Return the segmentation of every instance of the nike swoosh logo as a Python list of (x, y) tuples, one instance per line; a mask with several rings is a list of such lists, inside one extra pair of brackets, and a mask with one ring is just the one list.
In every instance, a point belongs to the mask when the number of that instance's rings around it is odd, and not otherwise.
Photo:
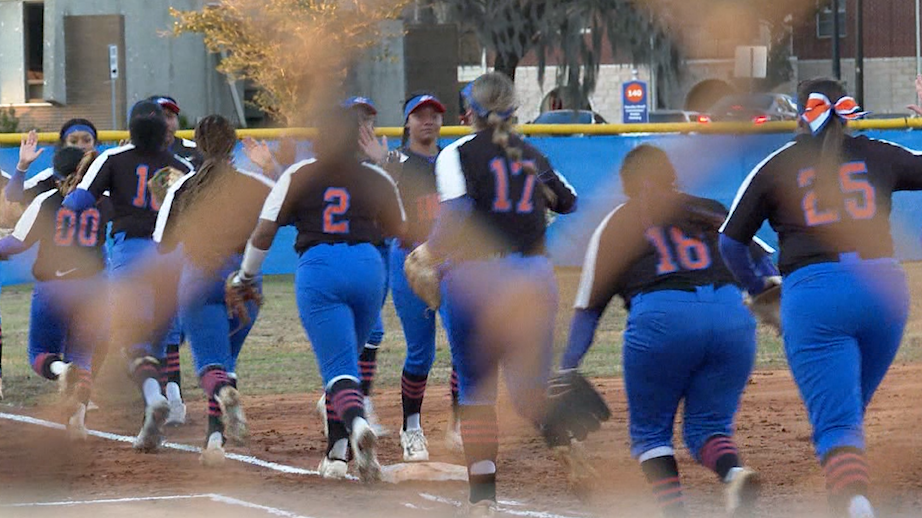
[(71, 273), (72, 273), (78, 270), (78, 268), (74, 268), (67, 270), (63, 271), (57, 270), (55, 273), (56, 277), (64, 277)]

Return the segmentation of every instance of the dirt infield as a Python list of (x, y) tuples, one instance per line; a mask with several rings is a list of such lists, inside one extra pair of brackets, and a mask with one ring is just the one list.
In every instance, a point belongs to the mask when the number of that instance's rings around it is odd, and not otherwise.
[[(2, 418), (0, 422), (0, 516), (35, 517), (66, 516), (188, 516), (219, 512), (223, 516), (280, 516), (326, 518), (345, 516), (446, 516), (453, 512), (452, 502), (463, 501), (466, 489), (462, 483), (409, 483), (366, 488), (355, 482), (325, 482), (313, 475), (285, 473), (229, 460), (222, 472), (202, 468), (195, 453), (169, 450), (156, 455), (135, 454), (128, 444), (93, 437), (85, 445), (69, 446), (61, 431)], [(545, 451), (539, 438), (522, 422), (503, 411), (499, 490), (506, 509), (515, 515), (542, 518), (592, 516), (651, 516), (653, 511), (638, 468), (628, 455), (626, 405), (620, 379), (598, 380), (614, 412), (614, 419), (590, 440), (590, 449), (600, 472), (599, 489), (585, 502), (567, 493), (555, 462)], [(765, 476), (766, 485), (761, 516), (820, 516), (825, 502), (822, 476), (812, 454), (808, 426), (796, 389), (785, 371), (761, 371), (752, 376), (739, 417), (738, 439), (746, 461)], [(875, 500), (887, 516), (922, 516), (922, 390), (922, 365), (899, 365), (890, 372), (868, 413), (867, 423)], [(229, 450), (294, 468), (315, 469), (325, 447), (313, 410), (313, 395), (248, 397), (245, 401), (253, 432), (249, 448)], [(720, 489), (711, 473), (695, 465), (681, 448), (682, 474), (690, 507), (704, 516), (720, 516), (722, 503)], [(433, 386), (427, 399), (425, 419), (433, 460), (461, 462), (442, 446), (443, 431), (450, 415), (446, 388)], [(129, 436), (137, 432), (140, 412), (135, 408), (109, 408), (91, 414), (87, 422), (92, 429)], [(205, 431), (201, 403), (191, 403), (191, 423), (169, 432), (170, 441), (199, 446)], [(376, 396), (378, 412), (386, 424), (396, 429), (400, 420), (399, 392), (387, 389)], [(401, 461), (398, 441), (393, 434), (383, 439), (380, 458), (387, 464)], [(73, 500), (82, 501), (119, 498), (129, 500), (41, 507), (9, 505)], [(48, 407), (28, 411), (34, 417), (54, 420)], [(151, 497), (167, 497), (161, 500), (132, 500)], [(5, 416), (15, 411), (4, 407)]]

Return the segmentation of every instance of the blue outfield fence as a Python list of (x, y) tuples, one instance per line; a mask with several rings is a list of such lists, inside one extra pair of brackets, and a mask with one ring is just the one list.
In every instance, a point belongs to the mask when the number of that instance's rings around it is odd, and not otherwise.
[[(693, 194), (717, 199), (729, 207), (741, 183), (751, 170), (770, 153), (792, 138), (789, 134), (717, 135), (641, 134), (634, 135), (600, 136), (530, 137), (529, 141), (546, 153), (556, 168), (564, 174), (580, 195), (578, 212), (558, 217), (548, 230), (548, 247), (557, 266), (580, 266), (588, 242), (595, 228), (608, 212), (625, 200), (617, 173), (625, 154), (640, 144), (652, 144), (662, 147), (670, 156), (677, 169), (681, 188)], [(898, 193), (894, 198), (892, 225), (897, 257), (902, 260), (922, 260), (922, 244), (919, 239), (922, 226), (922, 193)], [(291, 274), (296, 267), (297, 257), (293, 249), (295, 230), (289, 226), (281, 230), (265, 264), (265, 274)], [(33, 250), (2, 265), (3, 285), (31, 282), (30, 268), (35, 255)], [(862, 132), (870, 137), (888, 140), (912, 149), (922, 150), (922, 132), (901, 130), (884, 131), (874, 130)], [(0, 148), (0, 167), (7, 171), (14, 169), (18, 159), (18, 148)], [(29, 170), (34, 174), (50, 165), (53, 151), (50, 147)], [(760, 231), (759, 235), (774, 247), (778, 238), (767, 224)], [(298, 159), (310, 156), (310, 143), (300, 142)], [(238, 145), (236, 155), (241, 168), (251, 167)], [(392, 145), (397, 145), (397, 139), (391, 139)], [(453, 139), (445, 139), (444, 146)]]

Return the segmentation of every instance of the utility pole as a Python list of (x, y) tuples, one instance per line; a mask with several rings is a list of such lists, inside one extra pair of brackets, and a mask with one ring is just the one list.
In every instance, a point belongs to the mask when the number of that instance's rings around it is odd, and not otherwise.
[(863, 67), (864, 63), (863, 28), (863, 0), (856, 0), (856, 16), (855, 65), (855, 79), (856, 83), (855, 90), (855, 96), (860, 106), (864, 104), (864, 72)]
[(832, 73), (835, 79), (840, 80), (841, 76), (840, 47), (840, 28), (838, 15), (839, 11), (840, 0), (832, 0), (832, 19), (833, 23), (832, 32)]

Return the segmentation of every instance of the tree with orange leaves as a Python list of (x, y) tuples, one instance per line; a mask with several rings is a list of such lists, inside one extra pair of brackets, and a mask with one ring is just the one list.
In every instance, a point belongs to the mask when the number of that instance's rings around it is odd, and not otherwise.
[(180, 11), (170, 8), (175, 20), (173, 34), (197, 33), (203, 35), (205, 44), (210, 51), (225, 53), (217, 69), (230, 77), (250, 80), (261, 88), (252, 101), (256, 106), (291, 126), (310, 124), (310, 115), (327, 97), (340, 95), (349, 69), (365, 51), (381, 40), (381, 21), (397, 18), (407, 0), (222, 0), (208, 4), (202, 11)]

